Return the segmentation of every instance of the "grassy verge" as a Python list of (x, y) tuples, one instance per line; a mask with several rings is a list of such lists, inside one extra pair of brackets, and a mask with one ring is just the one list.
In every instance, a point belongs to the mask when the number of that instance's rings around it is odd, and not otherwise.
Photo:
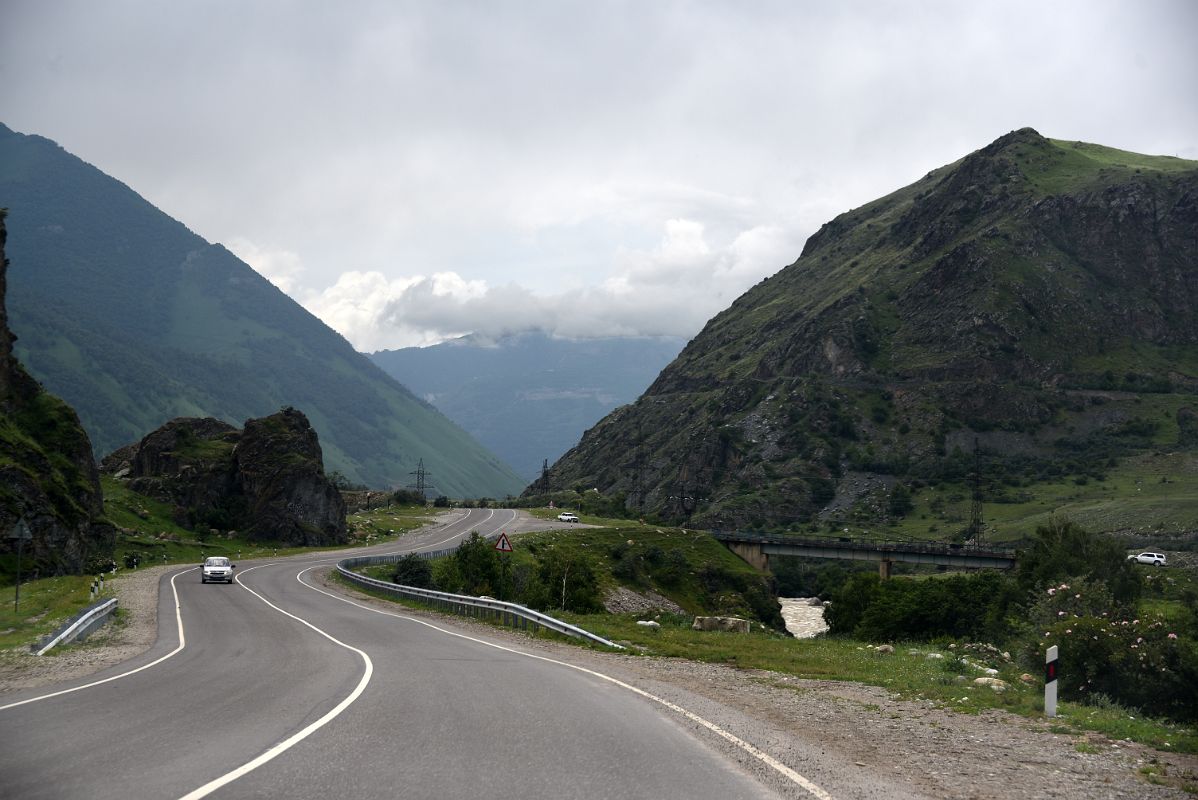
[[(15, 611), (13, 604), (15, 587), (7, 587), (0, 608), (0, 650), (27, 646), (41, 637), (51, 633), (72, 616), (97, 600), (90, 595), (92, 576), (62, 576), (31, 581), (21, 584), (19, 608)], [(107, 588), (99, 599), (105, 599), (113, 594)]]

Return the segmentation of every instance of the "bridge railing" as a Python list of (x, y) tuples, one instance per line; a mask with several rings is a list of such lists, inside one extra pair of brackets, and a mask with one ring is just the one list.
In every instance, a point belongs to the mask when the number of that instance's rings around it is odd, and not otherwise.
[(1012, 557), (1016, 554), (1013, 546), (946, 543), (915, 539), (894, 539), (886, 540), (857, 537), (827, 537), (716, 530), (711, 533), (719, 541), (792, 545), (814, 547), (836, 547), (865, 550), (892, 550), (898, 552), (974, 555), (1004, 557)]
[[(389, 594), (414, 600), (451, 613), (494, 620), (509, 626), (537, 630), (542, 628), (616, 649), (625, 649), (620, 645), (583, 629), (521, 605), (487, 598), (461, 595), (402, 585), (369, 577), (354, 570), (366, 566), (394, 564), (407, 554), (380, 555), (344, 559), (337, 564), (337, 571), (348, 580), (360, 586)], [(431, 558), (449, 554), (452, 550), (418, 553), (418, 556)]]

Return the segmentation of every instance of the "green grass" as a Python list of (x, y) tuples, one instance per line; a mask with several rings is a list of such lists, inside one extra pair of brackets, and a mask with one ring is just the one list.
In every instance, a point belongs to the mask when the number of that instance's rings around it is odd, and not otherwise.
[[(14, 610), (15, 587), (8, 586), (0, 597), (0, 650), (28, 646), (40, 637), (51, 633), (73, 615), (96, 600), (90, 596), (91, 576), (63, 576), (36, 580), (23, 583), (20, 588), (20, 600), (18, 609)], [(101, 599), (111, 596), (111, 589), (106, 589)]]

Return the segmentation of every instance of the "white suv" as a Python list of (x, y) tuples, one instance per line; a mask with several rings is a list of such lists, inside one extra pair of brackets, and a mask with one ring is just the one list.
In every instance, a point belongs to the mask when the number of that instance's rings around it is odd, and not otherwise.
[(210, 581), (217, 581), (233, 583), (233, 571), (235, 567), (227, 557), (208, 557), (203, 563), (201, 577), (202, 583), (206, 583)]
[(570, 512), (564, 512), (559, 514), (557, 518), (559, 521), (571, 523), (575, 523), (579, 522), (578, 516)]
[(1138, 563), (1147, 564), (1151, 564), (1155, 566), (1164, 566), (1166, 562), (1166, 554), (1150, 552), (1145, 552), (1137, 555), (1129, 555), (1127, 559)]

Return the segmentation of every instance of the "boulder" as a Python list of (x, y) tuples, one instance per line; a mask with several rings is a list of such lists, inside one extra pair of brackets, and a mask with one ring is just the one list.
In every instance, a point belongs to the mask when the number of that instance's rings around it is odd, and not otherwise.
[(113, 452), (101, 464), (114, 477), (124, 474), (131, 489), (171, 504), (178, 524), (195, 529), (239, 529), (252, 539), (291, 545), (319, 546), (347, 542), (346, 506), (340, 493), (324, 474), (322, 452), (315, 431), (301, 411), (288, 407), (271, 416), (246, 421), (244, 431), (212, 418), (176, 418), (132, 445)]
[(893, 654), (895, 651), (893, 646), (885, 644), (878, 646), (874, 648), (875, 652), (886, 655)]
[(990, 687), (995, 692), (1000, 693), (1005, 692), (1009, 685), (1003, 680), (991, 677), (979, 677), (972, 680), (975, 685)]
[(707, 631), (714, 631), (748, 633), (750, 629), (750, 622), (745, 619), (733, 617), (705, 616), (696, 616), (692, 625), (692, 630)]

